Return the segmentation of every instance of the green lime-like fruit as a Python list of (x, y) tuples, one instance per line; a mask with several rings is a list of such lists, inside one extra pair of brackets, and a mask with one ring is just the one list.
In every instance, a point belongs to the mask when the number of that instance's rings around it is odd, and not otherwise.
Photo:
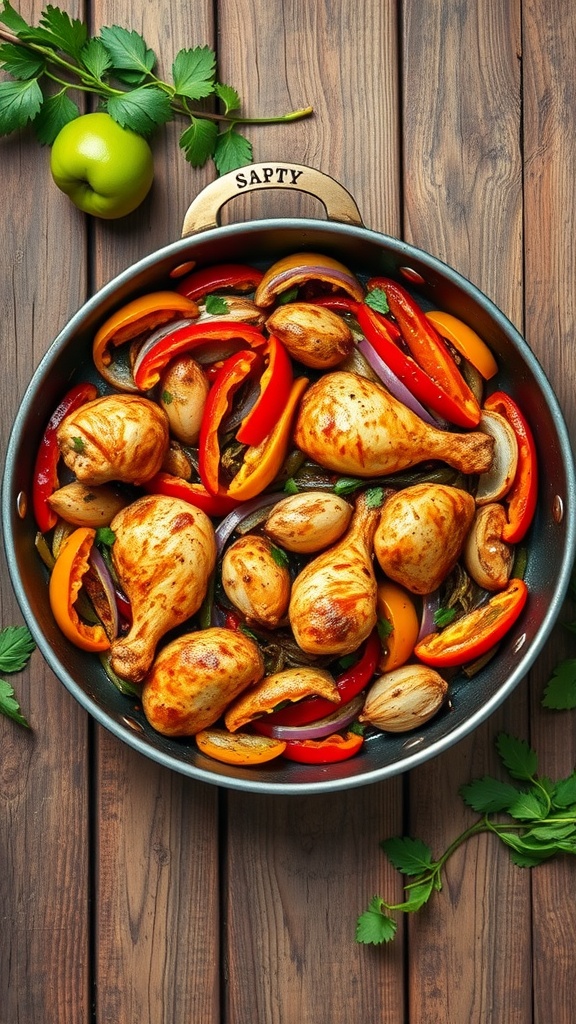
[(150, 190), (154, 174), (153, 157), (149, 145), (143, 137), (132, 131), (121, 127), (109, 114), (101, 112), (83, 115), (69, 122), (61, 129), (52, 146), (50, 168), (55, 183), (73, 202), (79, 209), (94, 216), (107, 219), (123, 217), (138, 207)]

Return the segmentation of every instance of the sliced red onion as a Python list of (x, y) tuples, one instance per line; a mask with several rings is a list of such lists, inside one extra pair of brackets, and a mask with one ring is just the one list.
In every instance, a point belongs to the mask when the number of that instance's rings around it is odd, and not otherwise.
[(111, 632), (113, 637), (118, 636), (119, 628), (119, 619), (116, 595), (115, 585), (110, 572), (99, 550), (93, 545), (90, 552), (89, 561), (97, 576), (101, 585), (110, 609), (111, 623)]
[(283, 492), (273, 492), (275, 493), (262, 494), (251, 500), (243, 503), (227, 515), (220, 523), (215, 532), (216, 541), (218, 554), (220, 555), (226, 543), (233, 532), (242, 521), (254, 512), (269, 505), (273, 505), (286, 496)]
[(421, 404), (407, 387), (388, 366), (368, 341), (364, 337), (358, 344), (358, 348), (362, 353), (371, 367), (388, 389), (392, 395), (429, 425), (438, 427), (438, 422)]
[(427, 635), (437, 631), (437, 627), (434, 618), (440, 606), (440, 593), (438, 588), (435, 591), (423, 597), (423, 606), (420, 627), (417, 642)]
[(296, 740), (319, 739), (340, 731), (352, 723), (358, 716), (363, 707), (365, 698), (363, 692), (328, 716), (306, 725), (296, 726), (277, 726), (266, 723), (265, 719), (256, 720), (252, 724), (255, 729), (270, 737), (285, 741)]

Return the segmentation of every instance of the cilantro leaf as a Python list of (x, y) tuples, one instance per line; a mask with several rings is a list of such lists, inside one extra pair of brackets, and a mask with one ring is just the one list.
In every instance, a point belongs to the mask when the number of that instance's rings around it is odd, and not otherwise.
[[(61, 10), (49, 4), (40, 16), (40, 27), (32, 29), (33, 41), (41, 42), (62, 51), (75, 58), (79, 58), (81, 51), (87, 40), (88, 32), (86, 24), (78, 19), (71, 19), (67, 12)], [(27, 32), (21, 37), (26, 38)]]
[(356, 941), (360, 943), (378, 945), (392, 940), (397, 930), (397, 924), (395, 920), (384, 913), (385, 902), (378, 896), (374, 896), (367, 910), (359, 916), (356, 929)]
[(45, 99), (40, 111), (33, 123), (35, 133), (41, 144), (51, 145), (64, 125), (78, 117), (81, 114), (77, 104), (69, 98), (66, 92), (63, 91)]
[(365, 496), (366, 508), (379, 508), (383, 505), (385, 491), (383, 487), (372, 487), (367, 490)]
[(19, 36), (22, 32), (30, 29), (30, 27), (23, 17), (12, 7), (8, 0), (3, 0), (3, 9), (0, 13), (0, 21), (4, 23), (13, 33)]
[(17, 45), (6, 43), (0, 45), (0, 66), (6, 72), (15, 78), (21, 80), (27, 80), (38, 76), (45, 69), (45, 60), (43, 56)]
[(300, 493), (298, 486), (293, 477), (287, 479), (283, 489), (284, 492), (290, 495), (296, 494)]
[(218, 134), (213, 159), (219, 174), (224, 174), (250, 163), (252, 159), (252, 144), (232, 127)]
[(210, 294), (205, 297), (204, 303), (206, 312), (212, 315), (225, 315), (229, 309), (229, 304), (223, 296), (215, 294)]
[(135, 31), (130, 31), (119, 26), (114, 25), (109, 27), (103, 27), (100, 31), (100, 38), (110, 58), (113, 68), (117, 70), (124, 70), (137, 73), (141, 81), (151, 72), (156, 63), (156, 56), (153, 50), (148, 47), (142, 36)]
[(192, 117), (190, 125), (180, 136), (179, 145), (184, 151), (186, 159), (192, 166), (197, 167), (203, 166), (209, 158), (213, 155), (218, 135), (218, 128), (216, 124), (205, 119)]
[(504, 733), (500, 733), (496, 740), (496, 744), (499, 755), (504, 765), (512, 777), (523, 780), (532, 780), (536, 774), (538, 769), (537, 756), (526, 741), (520, 740)]
[[(429, 899), (435, 886), (435, 877), (431, 876), (423, 881), (414, 883), (406, 887), (407, 899), (401, 904), (397, 907), (405, 912), (415, 912), (421, 908)], [(437, 885), (438, 889), (442, 886)]]
[(43, 100), (42, 91), (36, 79), (26, 81), (10, 81), (0, 82), (0, 135), (6, 135), (24, 127), (27, 123), (35, 118), (41, 107)]
[(21, 671), (26, 665), (36, 645), (29, 630), (26, 626), (10, 626), (3, 628), (0, 632), (0, 671), (9, 673)]
[(385, 291), (379, 288), (375, 288), (367, 293), (364, 302), (371, 308), (377, 312), (384, 314), (389, 313), (389, 306)]
[(467, 805), (479, 813), (491, 813), (505, 810), (518, 798), (518, 789), (513, 785), (488, 776), (484, 776), (461, 787), (459, 791), (462, 798)]
[(552, 797), (555, 808), (564, 808), (576, 803), (576, 771), (564, 779), (558, 781), (554, 787)]
[(545, 689), (542, 704), (545, 707), (557, 710), (564, 710), (576, 708), (576, 658), (574, 659), (567, 659), (559, 663), (554, 670), (553, 674)]
[(191, 49), (183, 49), (177, 53), (172, 66), (173, 81), (176, 94), (194, 100), (203, 99), (213, 94), (216, 59), (214, 51), (209, 46), (199, 47)]
[(546, 810), (536, 792), (531, 791), (518, 794), (516, 801), (507, 808), (508, 814), (516, 820), (531, 820), (541, 818), (546, 815)]
[(433, 865), (432, 853), (428, 845), (420, 840), (407, 837), (393, 837), (382, 842), (381, 846), (396, 869), (407, 875), (416, 875)]
[(94, 37), (89, 39), (80, 54), (80, 62), (96, 79), (101, 81), (104, 74), (112, 65), (111, 58), (101, 39), (97, 37)]
[(239, 95), (236, 90), (229, 86), (224, 84), (216, 83), (214, 87), (214, 91), (220, 100), (224, 105), (224, 113), (228, 114), (231, 112), (239, 110), (241, 106), (241, 100)]
[(169, 98), (163, 91), (155, 87), (140, 87), (119, 96), (113, 96), (106, 102), (106, 108), (111, 117), (120, 124), (122, 128), (127, 128), (143, 136), (149, 135), (155, 127), (166, 122), (171, 119), (172, 115)]
[(14, 696), (14, 689), (9, 683), (0, 678), (0, 712), (26, 728), (31, 728), (28, 722), (21, 712), (20, 707)]

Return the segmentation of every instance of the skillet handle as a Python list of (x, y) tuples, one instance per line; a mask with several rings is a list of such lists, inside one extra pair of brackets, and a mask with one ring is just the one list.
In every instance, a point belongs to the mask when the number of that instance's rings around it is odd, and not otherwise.
[(356, 203), (345, 187), (324, 172), (298, 164), (284, 163), (257, 163), (229, 172), (211, 183), (200, 192), (190, 205), (185, 216), (182, 231), (184, 237), (218, 226), (221, 208), (233, 198), (251, 191), (273, 188), (280, 188), (308, 193), (321, 201), (325, 208), (328, 219), (358, 226), (363, 226), (362, 218)]

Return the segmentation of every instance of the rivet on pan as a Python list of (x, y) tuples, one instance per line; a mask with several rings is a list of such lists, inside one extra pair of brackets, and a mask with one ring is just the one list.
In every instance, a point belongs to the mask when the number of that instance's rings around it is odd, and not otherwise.
[(400, 267), (399, 271), (404, 277), (404, 278), (413, 283), (422, 285), (426, 283), (424, 277), (420, 273), (413, 269), (409, 267)]
[(196, 261), (188, 261), (173, 268), (170, 272), (170, 278), (178, 278), (186, 274), (192, 270), (196, 265)]
[(120, 716), (120, 721), (130, 728), (134, 731), (144, 735), (144, 729), (141, 723), (132, 718), (128, 716)]
[(559, 495), (555, 495), (552, 505), (552, 517), (555, 523), (559, 523), (563, 520), (564, 512), (564, 507), (562, 499)]
[(402, 745), (405, 750), (411, 749), (420, 745), (425, 741), (423, 735), (418, 737), (412, 738), (404, 742)]
[(523, 632), (518, 638), (515, 643), (513, 647), (513, 653), (517, 654), (521, 650), (525, 643), (527, 639), (527, 634)]
[(26, 515), (27, 509), (27, 496), (25, 492), (22, 491), (18, 493), (16, 500), (16, 508), (18, 516), (22, 519), (24, 519)]

